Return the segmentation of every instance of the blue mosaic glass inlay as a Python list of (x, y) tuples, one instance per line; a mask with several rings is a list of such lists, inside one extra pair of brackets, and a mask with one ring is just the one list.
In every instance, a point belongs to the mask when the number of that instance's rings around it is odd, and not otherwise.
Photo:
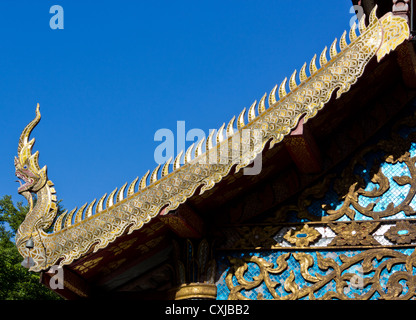
[[(388, 260), (392, 258), (389, 256), (384, 256), (379, 260), (375, 258), (371, 262), (374, 270), (370, 272), (364, 272), (362, 260), (358, 261), (342, 271), (341, 277), (355, 275), (356, 282), (345, 280), (348, 285), (345, 285), (343, 292), (348, 298), (354, 298), (358, 296), (362, 296), (370, 290), (372, 283), (364, 285), (365, 279), (372, 279), (375, 275), (375, 271), (380, 272), (379, 279), (379, 283), (384, 292), (387, 292), (387, 284), (392, 274), (402, 271), (407, 271), (404, 263), (391, 264), (390, 270)], [(247, 256), (258, 256), (271, 263), (276, 267), (276, 259), (281, 255), (290, 251), (262, 251), (264, 252), (234, 253), (218, 257), (218, 263), (221, 269), (218, 270), (217, 293), (217, 300), (224, 300), (228, 299), (230, 291), (225, 281), (230, 265), (227, 256), (241, 258)], [(278, 297), (284, 297), (290, 294), (284, 287), (285, 282), (292, 272), (295, 276), (294, 281), (299, 289), (311, 286), (313, 283), (307, 281), (302, 277), (300, 263), (295, 258), (292, 253), (287, 260), (288, 265), (286, 269), (279, 274), (269, 274), (270, 280), (276, 283), (275, 291)], [(243, 290), (239, 291), (244, 297), (255, 300), (260, 296), (264, 299), (272, 299), (274, 298), (264, 282), (257, 287), (250, 290)], [(362, 250), (345, 250), (332, 252), (324, 251), (319, 253), (324, 259), (329, 258), (336, 262), (340, 266), (343, 262), (340, 256), (353, 257), (364, 251)], [(318, 267), (317, 260), (317, 252), (306, 252), (313, 258), (314, 264), (308, 269), (308, 273), (312, 276), (322, 276), (322, 278), (332, 273), (334, 270), (331, 266), (326, 270), (322, 270)], [(328, 292), (336, 292), (336, 278), (329, 280), (313, 292), (315, 299), (321, 298)], [(247, 270), (244, 274), (244, 279), (250, 282), (260, 275), (260, 271), (259, 266), (255, 263), (247, 262)], [(409, 249), (401, 249), (395, 250), (408, 256), (415, 250), (411, 248)], [(399, 280), (404, 289), (401, 294), (405, 294), (409, 290), (405, 281)], [(233, 286), (238, 286), (239, 284), (235, 276), (232, 276), (232, 282)], [(369, 299), (378, 299), (380, 295), (376, 292)], [(302, 299), (309, 299), (308, 295), (299, 298)], [(416, 275), (416, 268), (413, 268), (413, 275)], [(381, 272), (376, 268), (380, 268)]]

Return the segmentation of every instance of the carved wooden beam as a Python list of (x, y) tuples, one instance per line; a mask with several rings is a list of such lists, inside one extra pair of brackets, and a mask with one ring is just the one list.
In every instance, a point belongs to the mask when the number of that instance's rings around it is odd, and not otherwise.
[[(398, 55), (397, 56), (398, 62), (402, 71), (403, 79), (406, 85), (411, 88), (416, 88), (416, 55), (415, 50), (413, 44), (409, 42), (406, 42), (399, 46), (397, 50)], [(393, 0), (392, 13), (397, 16), (404, 18), (408, 23), (410, 28), (412, 28), (411, 23), (411, 5), (412, 5), (410, 0)]]
[(166, 212), (166, 209), (162, 210), (159, 217), (161, 221), (168, 225), (171, 230), (181, 238), (201, 238), (204, 233), (204, 225), (202, 220), (187, 204), (182, 204), (179, 208), (175, 210), (170, 212)]
[(284, 143), (286, 148), (300, 172), (305, 173), (316, 173), (322, 171), (322, 158), (319, 150), (315, 141), (313, 137), (304, 126), (304, 121), (302, 117), (299, 122), (296, 128), (284, 139)]

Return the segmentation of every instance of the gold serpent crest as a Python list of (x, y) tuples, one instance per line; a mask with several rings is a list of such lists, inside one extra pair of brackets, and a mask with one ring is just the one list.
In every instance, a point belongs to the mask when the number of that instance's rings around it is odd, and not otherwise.
[[(296, 81), (297, 70), (292, 74), (289, 80), (290, 93), (286, 91), (287, 78), (280, 85), (273, 88), (268, 97), (269, 109), (265, 103), (267, 94), (252, 104), (247, 113), (248, 123), (245, 123), (246, 108), (237, 117), (237, 132), (232, 129), (235, 116), (230, 122), (224, 135), (225, 122), (214, 136), (214, 130), (208, 137), (204, 145), (204, 140), (199, 141), (194, 150), (194, 145), (179, 154), (173, 162), (173, 171), (169, 172), (170, 159), (162, 168), (159, 175), (160, 165), (142, 177), (136, 191), (137, 177), (127, 189), (127, 184), (102, 197), (96, 204), (96, 200), (59, 216), (54, 223), (53, 232), (48, 234), (44, 231), (56, 217), (55, 191), (47, 177), (46, 169), (40, 169), (37, 164), (38, 152), (31, 156), (31, 151), (34, 141), (27, 141), (31, 132), (40, 120), (40, 113), (38, 108), (36, 117), (24, 130), (19, 141), (18, 156), (19, 161), (15, 161), (17, 176), (26, 182), (24, 187), (18, 191), (31, 202), (30, 194), (35, 193), (37, 197), (37, 202), (27, 215), (16, 237), (16, 244), (23, 257), (31, 257), (35, 263), (30, 270), (35, 271), (44, 270), (53, 265), (59, 260), (60, 265), (68, 264), (92, 249), (94, 252), (105, 247), (126, 231), (130, 233), (140, 228), (158, 214), (164, 207), (168, 211), (176, 208), (194, 194), (197, 189), (202, 193), (213, 187), (235, 167), (235, 173), (250, 164), (270, 140), (272, 146), (280, 141), (295, 127), (303, 115), (305, 120), (314, 117), (317, 113), (330, 99), (333, 92), (337, 89), (337, 97), (348, 91), (362, 74), (368, 62), (376, 55), (379, 60), (409, 37), (409, 29), (405, 19), (388, 14), (378, 19), (374, 9), (371, 14), (369, 26), (365, 27), (364, 18), (359, 22), (360, 37), (355, 34), (355, 24), (349, 33), (350, 45), (346, 40), (346, 31), (342, 35), (339, 42), (340, 52), (337, 52), (337, 38), (332, 44), (329, 51), (330, 61), (326, 56), (326, 47), (320, 55), (320, 70), (316, 66), (316, 54), (309, 65), (310, 77), (306, 73), (306, 62), (301, 68), (299, 74), (299, 85)], [(34, 248), (30, 250), (25, 247), (25, 240), (30, 238), (34, 241)], [(243, 129), (249, 132), (261, 132), (261, 135), (246, 137), (242, 133)], [(22, 160), (32, 159), (25, 169)], [(240, 141), (240, 146), (231, 142), (236, 138)], [(180, 160), (184, 153), (185, 162), (181, 167)], [(220, 159), (212, 163), (206, 159)], [(279, 100), (275, 99), (278, 91)], [(146, 183), (150, 173), (149, 184)], [(235, 154), (242, 154), (234, 158)]]

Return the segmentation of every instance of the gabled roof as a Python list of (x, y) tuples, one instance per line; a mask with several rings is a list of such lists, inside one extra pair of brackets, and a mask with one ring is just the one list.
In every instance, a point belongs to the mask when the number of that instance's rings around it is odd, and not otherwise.
[[(335, 91), (337, 98), (348, 91), (363, 73), (368, 63), (376, 56), (378, 61), (409, 37), (409, 28), (405, 19), (388, 14), (378, 20), (375, 7), (369, 18), (369, 25), (365, 27), (365, 16), (361, 20), (358, 27), (360, 35), (356, 35), (355, 24), (349, 32), (349, 45), (346, 40), (347, 32), (342, 33), (338, 44), (336, 38), (328, 50), (326, 46), (319, 58), (320, 69), (316, 68), (316, 54), (309, 65), (304, 64), (298, 74), (296, 70), (291, 76), (262, 97), (258, 103), (254, 102), (248, 110), (244, 109), (237, 117), (233, 117), (226, 127), (223, 123), (216, 135), (212, 132), (206, 141), (202, 140), (179, 154), (173, 162), (173, 171), (169, 171), (172, 159), (162, 166), (157, 166), (152, 172), (148, 171), (139, 181), (135, 179), (127, 188), (127, 184), (102, 197), (98, 202), (93, 201), (63, 214), (56, 219), (56, 198), (53, 183), (47, 178), (46, 167), (40, 169), (38, 163), (38, 153), (31, 155), (34, 139), (29, 141), (30, 134), (40, 120), (40, 112), (38, 106), (35, 119), (22, 131), (15, 163), (17, 176), (26, 182), (19, 189), (19, 193), (25, 196), (30, 204), (30, 210), (16, 237), (16, 244), (23, 257), (31, 257), (33, 261), (32, 271), (45, 270), (58, 262), (62, 265), (69, 264), (86, 254), (104, 248), (124, 234), (140, 229), (161, 213), (167, 214), (184, 203), (197, 192), (201, 194), (212, 188), (224, 178), (245, 169), (261, 153), (268, 143), (271, 147), (281, 142), (298, 124), (301, 118), (304, 123), (314, 117), (328, 102)], [(33, 239), (33, 249), (26, 246), (28, 239)], [(34, 205), (31, 193), (37, 193), (37, 201)], [(50, 234), (44, 231), (53, 224), (53, 230)], [(184, 153), (184, 164), (179, 163)], [(234, 129), (235, 121), (238, 129)]]

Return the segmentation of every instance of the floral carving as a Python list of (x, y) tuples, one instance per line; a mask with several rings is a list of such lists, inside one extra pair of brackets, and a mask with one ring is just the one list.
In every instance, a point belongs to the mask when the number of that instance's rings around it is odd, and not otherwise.
[(354, 221), (351, 223), (329, 224), (330, 228), (337, 233), (337, 236), (327, 245), (332, 246), (336, 245), (337, 246), (349, 245), (353, 246), (360, 245), (380, 245), (380, 243), (375, 240), (371, 234), (378, 226), (380, 224), (376, 222), (364, 222), (358, 223)]
[(306, 225), (296, 227), (296, 229), (292, 229), (290, 230), (284, 235), (284, 239), (293, 244), (299, 247), (306, 247), (316, 240), (321, 237), (321, 234), (315, 229), (305, 224)]
[(396, 225), (390, 228), (384, 235), (386, 238), (395, 243), (400, 244), (409, 244), (413, 241), (416, 240), (416, 225), (407, 221), (398, 221)]

